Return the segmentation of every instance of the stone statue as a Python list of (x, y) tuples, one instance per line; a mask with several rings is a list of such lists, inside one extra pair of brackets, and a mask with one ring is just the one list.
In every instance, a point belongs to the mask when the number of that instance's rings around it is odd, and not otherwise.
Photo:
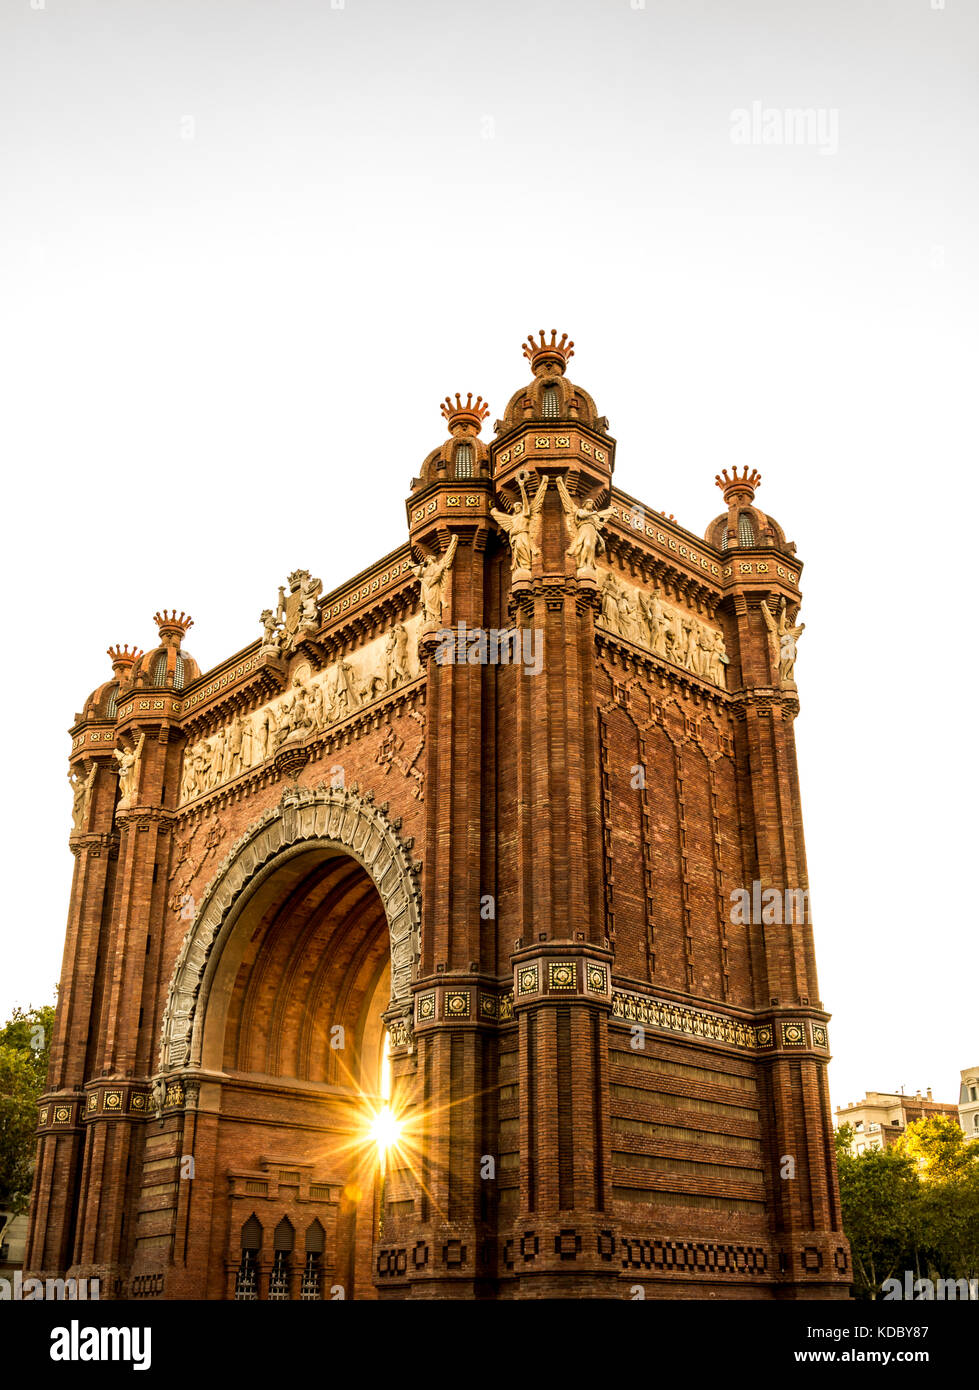
[(234, 715), (229, 724), (227, 734), (226, 761), (226, 777), (232, 778), (239, 774), (243, 769), (242, 748), (242, 723), (238, 715)]
[(261, 653), (279, 655), (281, 651), (283, 633), (279, 619), (274, 611), (266, 608), (261, 615), (261, 621), (263, 625), (263, 635)]
[(441, 558), (433, 557), (411, 567), (411, 572), (420, 582), (420, 592), (425, 624), (439, 625), (441, 620), (448, 574), (451, 569), (457, 546), (458, 537), (453, 534), (446, 552)]
[(179, 799), (180, 804), (187, 802), (197, 792), (197, 773), (195, 760), (198, 752), (198, 745), (186, 749), (184, 753)]
[(85, 829), (92, 792), (97, 772), (97, 764), (93, 762), (86, 778), (75, 768), (70, 769), (69, 776), (73, 792), (72, 816), (73, 824), (73, 833), (82, 833)]
[(145, 741), (145, 734), (141, 732), (134, 749), (114, 749), (114, 755), (118, 763), (120, 798), (117, 806), (118, 810), (129, 809), (137, 795), (141, 755)]
[(709, 679), (713, 659), (714, 643), (714, 635), (712, 630), (702, 623), (696, 622), (696, 633), (695, 672), (703, 678)]
[(351, 663), (345, 660), (341, 660), (336, 663), (331, 686), (328, 693), (331, 720), (335, 721), (344, 719), (358, 707), (359, 699), (356, 684), (356, 673)]
[(649, 631), (649, 647), (656, 655), (665, 656), (667, 648), (666, 635), (670, 625), (661, 596), (661, 591), (657, 586), (650, 597), (640, 590), (640, 603)]
[(225, 778), (225, 757), (226, 735), (224, 727), (218, 729), (211, 744), (210, 781), (212, 787), (217, 787)]
[(606, 576), (601, 593), (601, 619), (603, 624), (615, 633), (619, 631), (618, 605), (619, 585), (613, 574), (609, 572)]
[(162, 1119), (166, 1093), (166, 1085), (164, 1081), (161, 1077), (157, 1077), (153, 1080), (151, 1089), (152, 1101), (156, 1116), (158, 1120)]
[(300, 601), (298, 617), (298, 631), (304, 631), (315, 630), (319, 625), (319, 615), (317, 598), (322, 588), (322, 579), (312, 578), (307, 573), (301, 578), (300, 591)]
[(532, 503), (528, 498), (523, 477), (518, 478), (521, 500), (510, 514), (495, 508), (490, 508), (490, 513), (508, 536), (511, 550), (511, 577), (530, 578), (534, 558), (540, 555), (539, 543), (541, 514), (548, 486), (548, 480), (545, 476), (540, 483)]
[(796, 641), (805, 628), (805, 624), (794, 626), (787, 613), (786, 601), (783, 595), (780, 603), (778, 622), (773, 618), (767, 604), (762, 602), (761, 611), (769, 633), (769, 644), (772, 657), (773, 676), (777, 673), (779, 684), (785, 686), (794, 686), (794, 664), (797, 653)]
[(620, 586), (617, 599), (618, 609), (618, 628), (620, 635), (637, 644), (641, 644), (641, 634), (639, 628), (639, 607), (625, 586)]
[(387, 635), (384, 646), (384, 660), (386, 685), (388, 690), (394, 689), (397, 685), (410, 680), (407, 631), (400, 622), (396, 622)]
[(570, 543), (566, 553), (575, 558), (577, 570), (594, 571), (596, 555), (605, 551), (605, 544), (600, 532), (612, 514), (612, 507), (600, 511), (596, 510), (593, 498), (588, 498), (582, 507), (578, 508), (569, 494), (564, 478), (559, 476), (556, 483), (564, 511)]
[(708, 670), (709, 678), (720, 687), (726, 689), (726, 667), (730, 662), (721, 632), (714, 630)]
[(270, 706), (260, 711), (255, 734), (255, 763), (262, 763), (268, 755), (275, 726), (274, 718)]
[(295, 728), (295, 713), (296, 697), (287, 695), (280, 703), (276, 711), (276, 727), (273, 737), (273, 749), (277, 750), (293, 733)]

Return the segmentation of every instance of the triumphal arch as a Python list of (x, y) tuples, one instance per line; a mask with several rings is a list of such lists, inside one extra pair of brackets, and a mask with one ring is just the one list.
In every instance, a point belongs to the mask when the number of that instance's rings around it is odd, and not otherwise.
[(725, 507), (700, 537), (612, 484), (616, 444), (590, 395), (566, 376), (573, 344), (543, 332), (523, 346), (532, 379), (515, 392), (487, 441), (483, 400), (445, 399), (448, 437), (426, 457), (410, 486), (405, 544), (328, 593), (312, 571), (297, 568), (271, 596), (247, 647), (202, 673), (186, 648), (190, 617), (163, 610), (153, 650), (111, 647), (112, 676), (86, 699), (71, 728), (74, 875), (50, 1075), (42, 1100), (28, 1267), (36, 1273), (99, 1277), (104, 1296), (228, 1299), (845, 1296), (850, 1275), (836, 1183), (827, 1081), (828, 1031), (816, 978), (794, 742), (801, 565), (778, 523), (755, 505), (756, 472), (718, 476)]

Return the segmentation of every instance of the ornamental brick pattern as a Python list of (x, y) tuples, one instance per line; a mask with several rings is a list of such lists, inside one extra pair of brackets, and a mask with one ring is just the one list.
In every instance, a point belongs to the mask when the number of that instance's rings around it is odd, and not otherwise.
[[(827, 1088), (828, 1018), (819, 997), (809, 915), (738, 920), (730, 908), (738, 891), (777, 901), (808, 890), (793, 732), (801, 565), (778, 524), (754, 505), (758, 474), (718, 478), (726, 506), (701, 539), (612, 485), (616, 444), (590, 396), (565, 374), (574, 345), (542, 334), (524, 347), (533, 374), (483, 441), (484, 402), (446, 398), (449, 439), (426, 457), (407, 501), (408, 543), (331, 593), (297, 570), (255, 644), (204, 674), (182, 646), (192, 620), (163, 610), (153, 651), (112, 647), (113, 678), (90, 695), (72, 726), (75, 867), (48, 1087), (41, 1103), (28, 1265), (38, 1276), (101, 1277), (104, 1294), (143, 1298), (846, 1297), (850, 1262), (840, 1216)], [(403, 1137), (381, 1162), (367, 1127), (380, 1106), (385, 1056)], [(518, 629), (519, 661), (467, 659), (466, 633)], [(526, 498), (530, 532), (519, 566), (506, 532)], [(445, 570), (421, 604), (417, 567)], [(446, 630), (463, 634), (446, 661)]]

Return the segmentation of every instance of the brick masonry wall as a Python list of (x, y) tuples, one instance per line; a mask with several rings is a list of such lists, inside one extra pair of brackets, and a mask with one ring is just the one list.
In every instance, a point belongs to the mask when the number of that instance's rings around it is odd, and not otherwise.
[[(204, 1066), (170, 1069), (162, 1119), (150, 1102), (173, 973), (187, 935), (235, 843), (279, 804), (289, 779), (270, 764), (178, 810), (182, 749), (208, 725), (206, 707), (187, 720), (135, 716), (118, 730), (147, 732), (137, 807), (116, 813), (111, 749), (103, 749), (86, 827), (71, 840), (77, 856), (49, 1090), (42, 1107), (29, 1265), (38, 1271), (99, 1274), (110, 1291), (148, 1297), (232, 1297), (244, 1226), (253, 1212), (263, 1227), (256, 1265), (263, 1294), (273, 1268), (275, 1230), (293, 1229), (292, 1291), (295, 1296), (309, 1232), (323, 1231), (322, 1281), (355, 1297), (592, 1296), (759, 1297), (840, 1296), (847, 1286), (825, 1075), (828, 1054), (809, 922), (773, 928), (730, 921), (731, 892), (752, 884), (807, 888), (792, 726), (798, 701), (772, 687), (760, 592), (742, 583), (723, 596), (684, 580), (687, 602), (711, 602), (732, 659), (728, 695), (596, 628), (597, 593), (566, 558), (562, 511), (553, 488), (544, 504), (542, 571), (515, 593), (507, 549), (487, 517), (493, 489), (479, 476), (461, 500), (448, 477), (425, 483), (409, 504), (414, 536), (439, 552), (457, 535), (444, 621), (529, 629), (544, 646), (539, 676), (511, 666), (440, 666), (427, 654), (425, 675), (311, 746), (295, 784), (301, 793), (339, 781), (382, 804), (421, 876), (420, 952), (409, 1002), (391, 1017), (396, 1102), (410, 1119), (410, 1153), (394, 1157), (382, 1187), (365, 1131), (365, 1103), (375, 1104), (382, 1021), (389, 991), (388, 930), (381, 900), (366, 871), (321, 851), (293, 858), (253, 892), (206, 985)], [(372, 601), (371, 581), (358, 588), (357, 643), (406, 610), (404, 593)], [(609, 562), (634, 584), (637, 559), (610, 531)], [(289, 671), (254, 674), (253, 708)], [(350, 1041), (337, 1051), (330, 1031), (340, 1022)]]

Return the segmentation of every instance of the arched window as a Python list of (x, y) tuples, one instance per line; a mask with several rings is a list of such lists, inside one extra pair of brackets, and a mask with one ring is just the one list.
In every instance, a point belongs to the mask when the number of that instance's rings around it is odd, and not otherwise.
[(755, 541), (754, 530), (750, 514), (743, 512), (739, 515), (738, 528), (738, 533), (739, 545), (745, 547), (754, 545)]
[(289, 1277), (290, 1259), (294, 1245), (294, 1229), (288, 1218), (283, 1217), (275, 1230), (273, 1245), (273, 1268), (270, 1276), (268, 1297), (270, 1301), (287, 1301), (290, 1297)]
[(262, 1243), (262, 1227), (254, 1213), (243, 1225), (241, 1235), (241, 1258), (236, 1277), (234, 1297), (236, 1301), (256, 1301), (258, 1297), (258, 1274), (257, 1265)]
[(722, 552), (728, 550), (728, 536), (726, 526), (726, 524), (721, 535), (720, 548)]
[(469, 443), (460, 443), (455, 450), (455, 478), (471, 478), (473, 474), (473, 446)]
[(182, 653), (178, 653), (175, 665), (174, 686), (174, 690), (180, 690), (183, 688), (185, 679), (185, 665)]
[(167, 657), (166, 651), (161, 651), (157, 656), (154, 662), (151, 680), (151, 684), (155, 686), (162, 686), (166, 683)]
[(542, 419), (557, 419), (560, 415), (560, 394), (559, 387), (555, 384), (551, 384), (544, 387), (542, 394)]
[(321, 1299), (322, 1260), (325, 1244), (325, 1232), (318, 1219), (313, 1221), (306, 1231), (304, 1239), (305, 1259), (301, 1289), (301, 1300), (312, 1301)]
[(106, 717), (113, 718), (117, 715), (119, 685), (116, 683), (110, 687), (106, 703)]

